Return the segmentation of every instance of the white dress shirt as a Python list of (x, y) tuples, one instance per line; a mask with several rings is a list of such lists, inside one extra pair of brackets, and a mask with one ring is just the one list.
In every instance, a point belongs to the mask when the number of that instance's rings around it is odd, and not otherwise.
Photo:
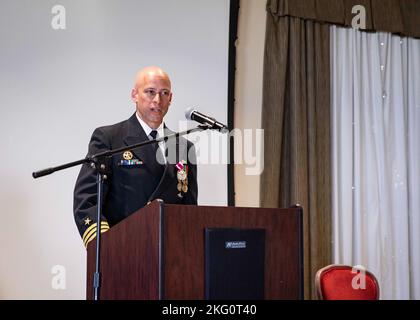
[[(136, 111), (136, 116), (144, 131), (147, 137), (151, 140), (152, 140), (151, 136), (150, 135), (151, 131), (156, 130), (157, 132), (157, 134), (156, 139), (164, 136), (164, 122), (161, 123), (157, 129), (153, 129), (148, 126), (139, 116), (137, 112)], [(164, 140), (158, 143), (163, 155), (165, 155), (165, 149), (166, 149)], [(164, 157), (165, 159), (165, 163), (166, 161), (166, 157)]]

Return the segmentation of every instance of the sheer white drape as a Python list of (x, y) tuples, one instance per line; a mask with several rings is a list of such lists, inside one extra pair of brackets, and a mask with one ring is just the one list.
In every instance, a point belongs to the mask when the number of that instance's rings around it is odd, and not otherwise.
[(381, 299), (420, 299), (420, 40), (400, 37), (386, 33), (369, 33), (332, 26), (331, 31), (332, 150), (333, 168), (333, 250), (335, 263), (364, 266), (378, 277), (381, 289)]

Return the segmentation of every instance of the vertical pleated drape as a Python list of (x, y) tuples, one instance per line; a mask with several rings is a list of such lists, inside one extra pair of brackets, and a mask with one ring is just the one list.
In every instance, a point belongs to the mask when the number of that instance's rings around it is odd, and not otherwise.
[(262, 207), (288, 207), (295, 204), (302, 205), (304, 212), (304, 254), (305, 298), (314, 298), (313, 283), (315, 272), (320, 268), (331, 262), (331, 188), (330, 145), (330, 85), (329, 26), (310, 21), (288, 16), (280, 17), (267, 11), (266, 41), (264, 63), (262, 122), (265, 149), (264, 162), (264, 170), (261, 176), (260, 197)]

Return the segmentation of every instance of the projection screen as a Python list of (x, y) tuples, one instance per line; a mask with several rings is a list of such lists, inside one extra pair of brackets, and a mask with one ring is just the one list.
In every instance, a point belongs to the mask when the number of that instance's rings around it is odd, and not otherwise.
[[(31, 172), (84, 158), (90, 137), (96, 127), (113, 124), (129, 118), (136, 111), (130, 95), (136, 72), (145, 66), (158, 65), (168, 72), (172, 81), (173, 101), (165, 120), (168, 127), (176, 131), (187, 128), (184, 112), (190, 106), (227, 124), (229, 20), (229, 0), (157, 0), (151, 1), (129, 0), (62, 0), (58, 1), (0, 0), (0, 99), (1, 113), (0, 122), (1, 146), (0, 169), (0, 201), (2, 221), (0, 225), (0, 299), (86, 299), (86, 252), (75, 225), (72, 211), (74, 186), (80, 166), (34, 180)], [(189, 137), (199, 149), (198, 183), (199, 181), (199, 205), (227, 205), (226, 138), (217, 133), (199, 133)]]

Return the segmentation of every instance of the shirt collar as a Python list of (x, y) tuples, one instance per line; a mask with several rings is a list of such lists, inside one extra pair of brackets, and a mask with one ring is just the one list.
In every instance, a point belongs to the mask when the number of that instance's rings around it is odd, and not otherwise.
[(158, 137), (163, 137), (164, 135), (164, 124), (163, 120), (162, 122), (157, 129), (153, 129), (148, 126), (139, 116), (137, 112), (135, 113), (137, 118), (137, 119), (142, 127), (147, 137), (150, 138), (149, 135), (150, 134), (152, 130), (157, 130), (158, 134), (157, 138)]

